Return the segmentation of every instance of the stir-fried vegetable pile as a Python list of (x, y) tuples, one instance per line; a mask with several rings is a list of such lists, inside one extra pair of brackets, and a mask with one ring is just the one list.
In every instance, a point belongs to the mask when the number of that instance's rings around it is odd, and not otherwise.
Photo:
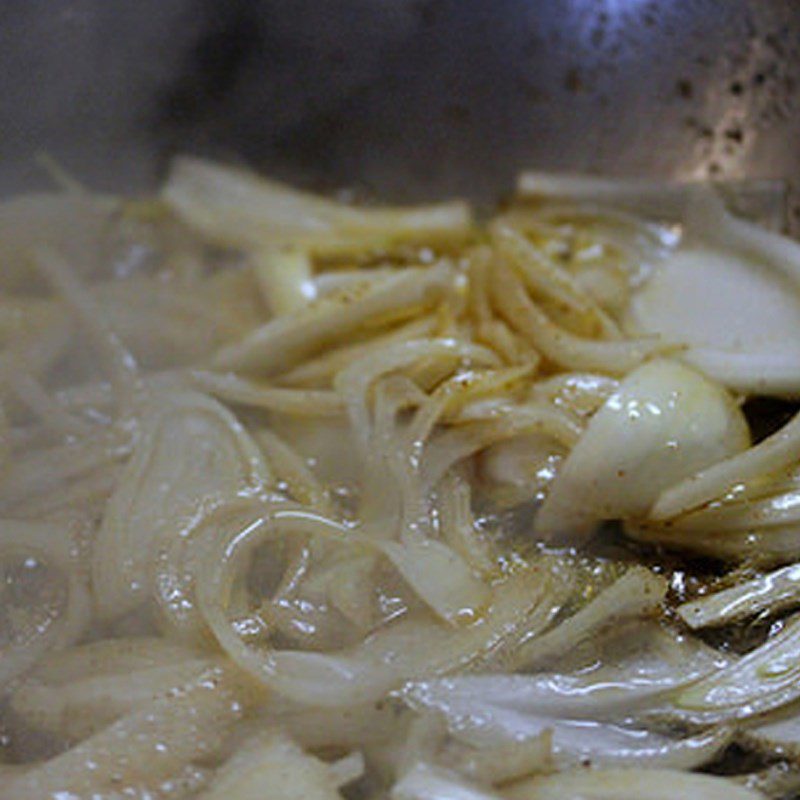
[[(70, 190), (13, 199), (0, 206), (0, 572), (0, 798), (164, 798), (307, 800), (569, 800), (790, 797), (800, 786), (800, 588), (800, 419), (789, 418), (800, 389), (800, 245), (730, 213), (733, 206), (769, 221), (779, 193), (771, 184), (725, 188), (522, 176), (517, 196), (487, 221), (459, 202), (415, 208), (361, 208), (303, 193), (235, 170), (183, 158), (155, 199), (126, 200)], [(775, 415), (748, 416), (753, 398), (770, 398)]]

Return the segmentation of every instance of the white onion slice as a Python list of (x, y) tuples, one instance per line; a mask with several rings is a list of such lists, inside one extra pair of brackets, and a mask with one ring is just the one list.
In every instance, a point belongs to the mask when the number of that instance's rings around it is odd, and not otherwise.
[(269, 481), (269, 473), (260, 451), (236, 418), (222, 405), (199, 392), (176, 392), (157, 393), (143, 410), (142, 430), (133, 454), (108, 505), (93, 553), (93, 578), (98, 611), (105, 618), (117, 617), (129, 612), (148, 597), (151, 587), (151, 566), (154, 544), (164, 537), (181, 537), (197, 518), (222, 501), (238, 494), (256, 491)]
[(800, 758), (800, 716), (796, 707), (787, 712), (781, 712), (778, 718), (768, 717), (766, 721), (761, 720), (758, 724), (743, 729), (738, 736), (739, 741), (747, 747), (760, 751), (790, 759), (795, 762)]
[[(731, 740), (730, 731), (723, 729), (713, 730), (682, 739), (669, 737), (626, 722), (624, 712), (632, 710), (643, 697), (643, 691), (635, 686), (635, 678), (629, 676), (628, 683), (634, 693), (633, 699), (626, 699), (622, 687), (617, 687), (617, 714), (621, 711), (622, 723), (605, 720), (601, 703), (608, 703), (614, 697), (602, 698), (603, 686), (587, 687), (588, 697), (580, 697), (580, 688), (577, 684), (567, 689), (568, 677), (553, 675), (488, 675), (447, 678), (411, 684), (404, 690), (404, 696), (415, 709), (436, 711), (444, 715), (451, 735), (478, 748), (492, 747), (506, 742), (526, 740), (551, 730), (554, 759), (562, 767), (589, 759), (595, 763), (661, 766), (689, 769), (701, 765), (719, 753)], [(583, 711), (585, 716), (559, 716), (558, 711), (571, 707)], [(600, 696), (597, 704), (593, 703), (592, 691)], [(656, 694), (650, 686), (650, 701)]]
[(793, 564), (723, 590), (682, 604), (677, 611), (686, 624), (695, 629), (716, 625), (723, 625), (753, 616), (767, 610), (772, 614), (789, 607), (800, 604), (800, 565)]
[(658, 334), (667, 341), (689, 346), (684, 358), (723, 384), (743, 392), (792, 396), (800, 392), (800, 247), (796, 242), (729, 215), (719, 199), (709, 194), (695, 197), (687, 212), (688, 228), (686, 244), (656, 266), (652, 274), (634, 296), (629, 307), (629, 329), (633, 334)]
[(788, 621), (780, 632), (736, 662), (678, 693), (674, 703), (678, 716), (694, 722), (711, 723), (731, 721), (755, 716), (787, 705), (800, 697), (800, 616), (795, 616)]
[(466, 780), (450, 770), (423, 762), (419, 762), (410, 769), (394, 786), (391, 793), (392, 800), (501, 800), (501, 796)]
[(534, 778), (515, 785), (505, 795), (511, 800), (675, 800), (686, 798), (694, 800), (763, 800), (763, 794), (738, 785), (732, 781), (718, 776), (686, 773), (671, 769), (622, 769), (590, 770), (582, 769), (570, 772)]
[(472, 220), (470, 208), (461, 201), (405, 208), (389, 207), (370, 209), (358, 208), (324, 198), (232, 168), (193, 158), (184, 157), (175, 160), (167, 183), (163, 190), (163, 198), (185, 222), (215, 243), (231, 247), (251, 247), (299, 244), (313, 252), (341, 255), (406, 243), (461, 241), (470, 233)]
[(800, 294), (786, 277), (736, 254), (695, 247), (680, 250), (662, 262), (632, 300), (630, 308), (633, 331), (661, 335), (665, 340), (689, 346), (685, 359), (716, 379), (737, 390), (765, 394), (784, 394), (800, 392)]
[(463, 707), (484, 702), (493, 707), (549, 717), (615, 719), (632, 716), (661, 703), (663, 698), (733, 663), (735, 658), (720, 653), (696, 639), (682, 636), (653, 622), (636, 622), (607, 632), (590, 644), (589, 651), (562, 665), (570, 671), (509, 675), (464, 675), (409, 683), (402, 694), (414, 708), (432, 708), (448, 713), (448, 708)]
[(630, 569), (610, 586), (602, 591), (581, 609), (548, 632), (524, 642), (514, 655), (514, 664), (526, 667), (529, 671), (532, 666), (552, 661), (574, 649), (578, 644), (595, 637), (601, 632), (628, 620), (655, 614), (664, 600), (668, 587), (665, 579), (645, 568), (636, 566)]
[(628, 375), (591, 420), (585, 432), (566, 460), (537, 516), (535, 525), (538, 532), (547, 536), (585, 534), (600, 520), (643, 517), (662, 490), (699, 470), (747, 447), (749, 438), (746, 422), (741, 412), (723, 389), (692, 369), (675, 361), (657, 360), (644, 365)]
[(240, 748), (222, 767), (209, 788), (199, 796), (198, 800), (262, 800), (266, 797), (273, 800), (341, 800), (331, 768), (315, 757), (306, 753), (286, 735), (277, 731), (258, 733)]

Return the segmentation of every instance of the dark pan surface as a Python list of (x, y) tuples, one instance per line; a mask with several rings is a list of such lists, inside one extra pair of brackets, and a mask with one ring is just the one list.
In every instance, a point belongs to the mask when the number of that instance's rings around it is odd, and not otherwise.
[(102, 187), (151, 184), (171, 152), (187, 150), (241, 160), (285, 178), (314, 186), (357, 185), (385, 198), (410, 199), (459, 194), (487, 202), (508, 190), (515, 172), (524, 167), (659, 176), (739, 178), (746, 176), (800, 178), (800, 3), (781, 0), (325, 0), (5, 0), (0, 6), (0, 184), (6, 192), (42, 181), (31, 155), (45, 149), (68, 169)]

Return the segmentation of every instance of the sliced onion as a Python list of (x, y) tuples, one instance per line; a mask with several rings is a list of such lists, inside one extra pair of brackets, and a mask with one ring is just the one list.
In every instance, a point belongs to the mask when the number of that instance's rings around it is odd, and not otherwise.
[[(627, 629), (612, 637), (602, 651), (588, 654), (589, 667), (578, 664), (575, 672), (525, 675), (493, 675), (457, 676), (409, 683), (403, 690), (403, 697), (415, 710), (442, 713), (453, 736), (478, 748), (494, 747), (505, 742), (524, 740), (551, 729), (556, 760), (563, 766), (589, 759), (599, 763), (660, 766), (690, 769), (713, 759), (731, 740), (730, 729), (709, 730), (686, 738), (673, 738), (647, 729), (642, 721), (652, 709), (666, 708), (671, 694), (724, 666), (725, 660), (704, 645), (667, 634), (651, 624)], [(642, 650), (629, 651), (639, 633)], [(612, 656), (618, 663), (608, 664)]]
[[(696, 181), (657, 181), (642, 179), (603, 178), (598, 176), (578, 174), (555, 174), (527, 171), (517, 177), (517, 190), (523, 198), (588, 202), (624, 209), (633, 213), (658, 219), (675, 220), (682, 219), (692, 198), (700, 191), (707, 190), (708, 183)], [(735, 208), (752, 218), (780, 227), (783, 223), (786, 187), (783, 181), (767, 179), (747, 179), (717, 182), (713, 187)]]
[(466, 624), (475, 620), (485, 611), (491, 601), (491, 593), (488, 585), (475, 575), (464, 560), (448, 546), (441, 542), (417, 536), (402, 543), (390, 541), (380, 542), (379, 546), (404, 578), (427, 604), (444, 620), (455, 625)]
[(336, 376), (334, 386), (346, 398), (354, 435), (366, 446), (366, 439), (371, 429), (368, 412), (369, 389), (375, 380), (382, 375), (410, 366), (425, 359), (444, 360), (448, 365), (448, 371), (452, 372), (459, 362), (469, 362), (484, 366), (496, 366), (499, 360), (491, 351), (484, 347), (445, 338), (399, 342), (357, 360)]
[(800, 353), (800, 247), (790, 240), (729, 216), (719, 200), (710, 195), (696, 200), (690, 209), (690, 226), (686, 245), (656, 267), (649, 279), (637, 292), (630, 305), (631, 331), (661, 335), (666, 341), (687, 345), (686, 360), (729, 387), (745, 392), (783, 395), (800, 393), (797, 365)]
[(700, 248), (685, 248), (661, 263), (631, 303), (632, 327), (639, 332), (657, 334), (671, 342), (688, 345), (685, 359), (712, 377), (739, 391), (763, 394), (784, 394), (800, 392), (800, 380), (796, 376), (796, 365), (800, 357), (800, 292), (782, 275), (757, 267), (735, 254)]
[(733, 489), (770, 473), (778, 473), (796, 464), (800, 450), (800, 414), (797, 414), (783, 427), (744, 452), (736, 453), (689, 476), (664, 490), (650, 511), (650, 518), (657, 521), (663, 521), (686, 513), (716, 499), (722, 498)]
[(244, 744), (220, 769), (208, 789), (199, 795), (198, 800), (263, 800), (267, 788), (270, 800), (342, 800), (332, 768), (313, 756), (306, 753), (288, 737), (278, 731), (258, 733)]
[[(562, 767), (588, 760), (596, 763), (659, 766), (690, 769), (712, 760), (732, 739), (730, 730), (714, 730), (681, 739), (665, 736), (629, 722), (624, 717), (642, 698), (642, 689), (635, 686), (632, 677), (627, 680), (637, 693), (632, 699), (620, 697), (621, 689), (617, 688), (617, 713), (621, 715), (621, 722), (603, 721), (604, 712), (601, 703), (610, 701), (601, 694), (609, 689), (601, 684), (588, 688), (590, 697), (569, 697), (569, 691), (577, 693), (581, 690), (575, 684), (560, 699), (557, 692), (566, 690), (567, 677), (558, 685), (563, 676), (533, 676), (489, 675), (459, 678), (447, 678), (409, 685), (403, 694), (415, 708), (437, 711), (445, 716), (451, 735), (480, 749), (515, 741), (524, 741), (551, 730), (555, 762)], [(559, 716), (558, 710), (571, 707), (582, 712), (585, 716)], [(650, 686), (648, 698), (653, 699), (654, 691)], [(594, 694), (601, 695), (595, 703)]]
[(392, 787), (391, 800), (501, 800), (501, 796), (489, 790), (472, 783), (450, 770), (423, 762), (418, 762)]
[(800, 788), (800, 770), (797, 766), (783, 762), (778, 762), (755, 772), (748, 773), (736, 776), (732, 779), (741, 785), (753, 791), (761, 792), (763, 797), (774, 798), (785, 798), (792, 797)]
[(221, 531), (203, 553), (195, 588), (200, 611), (217, 640), (234, 661), (274, 691), (299, 703), (333, 707), (376, 700), (408, 678), (445, 673), (472, 664), (497, 663), (520, 638), (545, 628), (563, 601), (564, 587), (547, 564), (519, 571), (495, 585), (492, 600), (485, 614), (471, 625), (451, 630), (427, 619), (404, 619), (381, 628), (356, 647), (334, 653), (322, 653), (252, 647), (241, 638), (227, 615), (245, 557), (261, 542), (279, 536), (303, 534), (348, 542), (346, 529), (305, 510), (277, 509), (268, 516), (240, 517), (232, 530)]
[(3, 788), (8, 797), (30, 798), (43, 797), (96, 796), (100, 793), (124, 792), (138, 785), (151, 791), (161, 783), (173, 777), (192, 762), (211, 758), (220, 751), (236, 722), (241, 719), (246, 691), (232, 671), (214, 665), (188, 683), (174, 687), (170, 693), (144, 705), (72, 748), (5, 781)]
[(663, 524), (626, 522), (625, 531), (628, 536), (639, 541), (658, 544), (682, 551), (701, 554), (725, 561), (746, 562), (751, 566), (768, 567), (800, 560), (800, 527), (793, 525), (762, 530), (734, 531), (705, 530), (700, 534), (695, 530), (681, 530), (678, 524), (672, 524), (672, 520), (668, 520)]
[(386, 329), (382, 329), (374, 334), (371, 330), (366, 338), (358, 337), (354, 343), (335, 345), (314, 356), (281, 374), (278, 380), (280, 384), (290, 387), (317, 388), (329, 386), (336, 374), (357, 359), (382, 347), (402, 341), (408, 341), (435, 335), (440, 327), (436, 313), (428, 312), (408, 322)]
[(694, 800), (763, 800), (763, 796), (722, 777), (698, 774), (691, 774), (671, 769), (628, 769), (578, 770), (530, 779), (512, 787), (506, 793), (508, 800), (675, 800), (686, 798)]
[(667, 588), (666, 581), (645, 568), (633, 567), (609, 587), (603, 590), (585, 606), (550, 631), (523, 643), (514, 654), (514, 664), (529, 670), (534, 666), (553, 660), (568, 652), (584, 641), (595, 637), (604, 630), (631, 619), (654, 614), (665, 599)]
[(500, 264), (496, 269), (497, 274), (491, 285), (493, 299), (503, 317), (538, 351), (555, 363), (576, 370), (595, 370), (612, 374), (623, 374), (664, 349), (664, 344), (653, 337), (622, 340), (601, 340), (577, 336), (555, 324), (532, 300), (521, 281), (510, 268)]
[(753, 724), (745, 727), (740, 733), (738, 738), (745, 746), (770, 755), (776, 755), (797, 762), (800, 757), (800, 718), (796, 707), (792, 707), (787, 710), (757, 721)]
[(398, 717), (396, 705), (389, 703), (370, 703), (358, 705), (347, 705), (336, 708), (323, 708), (304, 704), (300, 705), (275, 695), (265, 708), (266, 724), (278, 722), (302, 746), (313, 751), (324, 749), (363, 747), (365, 742), (374, 745), (390, 743), (396, 745)]
[[(73, 742), (83, 739), (177, 686), (187, 684), (214, 665), (207, 659), (198, 658), (197, 654), (183, 648), (165, 646), (167, 642), (142, 637), (142, 642), (129, 639), (111, 640), (85, 645), (45, 658), (12, 695), (11, 706), (15, 714), (28, 725), (38, 730), (52, 733)], [(141, 659), (144, 663), (136, 664), (131, 657)]]
[(199, 370), (192, 372), (192, 381), (201, 389), (226, 401), (296, 416), (309, 417), (335, 417), (341, 415), (345, 406), (337, 393), (326, 390), (294, 389), (263, 384), (248, 380), (229, 373), (225, 374)]
[(737, 661), (680, 692), (673, 701), (678, 716), (696, 722), (722, 722), (748, 718), (787, 705), (800, 697), (800, 617), (796, 616), (787, 621), (783, 629), (760, 646)]
[(306, 252), (296, 249), (277, 249), (273, 247), (256, 250), (252, 258), (254, 271), (260, 286), (265, 303), (274, 316), (291, 313), (307, 306), (316, 296), (317, 291), (314, 281), (311, 260)]
[(467, 746), (455, 739), (440, 759), (461, 774), (469, 778), (485, 784), (504, 784), (540, 772), (551, 772), (555, 768), (552, 749), (552, 729), (547, 729), (537, 736), (521, 740), (508, 741), (492, 746), (478, 748)]
[(241, 340), (220, 350), (214, 358), (214, 366), (219, 369), (252, 372), (269, 375), (288, 370), (304, 359), (317, 355), (326, 348), (342, 342), (366, 325), (404, 309), (410, 309), (415, 312), (431, 307), (452, 289), (454, 277), (452, 269), (445, 263), (426, 269), (405, 270), (355, 296), (343, 294), (323, 298), (316, 304), (295, 314), (278, 317), (255, 329)]
[(242, 171), (191, 158), (183, 157), (174, 162), (163, 196), (180, 217), (214, 243), (234, 247), (274, 246), (283, 244), (302, 245), (315, 252), (340, 255), (410, 242), (425, 243), (462, 241), (471, 230), (471, 214), (465, 203), (455, 202), (424, 207), (368, 209), (359, 209), (316, 196)]
[(62, 522), (30, 521), (3, 519), (0, 523), (0, 562), (10, 558), (24, 563), (21, 574), (6, 579), (9, 585), (24, 578), (25, 566), (34, 568), (44, 565), (63, 575), (65, 596), (63, 606), (59, 611), (27, 606), (21, 616), (11, 603), (4, 604), (9, 624), (16, 628), (14, 621), (24, 623), (19, 630), (7, 630), (3, 638), (7, 640), (0, 650), (0, 688), (30, 669), (46, 652), (63, 648), (73, 643), (82, 635), (90, 621), (90, 597), (86, 578), (80, 567), (79, 558), (82, 554), (77, 539), (79, 526)]
[(773, 614), (790, 607), (800, 604), (800, 565), (794, 564), (741, 583), (724, 590), (684, 603), (676, 611), (688, 625), (694, 629), (731, 623), (768, 611)]
[(661, 708), (666, 697), (735, 662), (731, 656), (724, 656), (696, 640), (679, 636), (652, 623), (638, 622), (604, 634), (577, 663), (567, 663), (568, 672), (542, 672), (518, 675), (506, 674), (455, 676), (409, 683), (403, 690), (403, 697), (416, 709), (433, 709), (445, 714), (461, 731), (470, 730), (475, 720), (475, 736), (479, 739), (484, 726), (489, 737), (494, 736), (492, 718), (495, 710), (501, 720), (508, 711), (514, 719), (528, 716), (558, 719), (590, 719), (610, 721), (635, 717), (653, 708)]
[(644, 365), (628, 375), (591, 420), (585, 433), (565, 461), (536, 519), (536, 531), (547, 536), (586, 534), (600, 520), (644, 517), (661, 490), (704, 467), (745, 449), (750, 440), (744, 416), (724, 390), (693, 370), (674, 361), (658, 360)]
[(233, 415), (214, 400), (195, 392), (165, 392), (155, 395), (142, 411), (142, 429), (133, 454), (109, 503), (95, 545), (92, 568), (98, 613), (106, 619), (121, 616), (132, 610), (150, 595), (151, 588), (150, 565), (155, 554), (153, 547), (162, 540), (181, 536), (197, 517), (232, 496), (259, 490), (269, 481), (269, 473), (259, 449)]

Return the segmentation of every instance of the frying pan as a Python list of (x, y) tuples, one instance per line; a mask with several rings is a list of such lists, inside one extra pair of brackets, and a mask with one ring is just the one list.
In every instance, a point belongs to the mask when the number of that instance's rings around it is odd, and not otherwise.
[[(276, 176), (313, 187), (355, 186), (375, 196), (396, 201), (462, 195), (486, 204), (510, 189), (516, 171), (525, 168), (684, 178), (778, 177), (800, 186), (800, 3), (782, 0), (94, 0), (3, 0), (0, 11), (0, 188), (5, 194), (47, 182), (33, 157), (42, 150), (94, 187), (137, 190), (153, 185), (173, 152), (185, 151), (242, 161)], [(800, 203), (789, 206), (790, 225), (800, 229)]]

